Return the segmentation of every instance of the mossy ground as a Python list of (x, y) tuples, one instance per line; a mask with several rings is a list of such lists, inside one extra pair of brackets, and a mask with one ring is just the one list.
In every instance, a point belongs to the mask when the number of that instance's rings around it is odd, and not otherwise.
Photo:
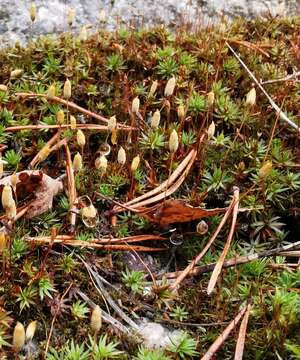
[[(147, 30), (120, 29), (111, 33), (103, 31), (83, 42), (68, 34), (53, 38), (41, 38), (25, 47), (17, 46), (0, 51), (0, 83), (8, 85), (8, 91), (0, 91), (0, 142), (7, 146), (1, 156), (9, 163), (4, 167), (6, 171), (25, 170), (34, 156), (54, 134), (53, 130), (6, 132), (8, 126), (34, 124), (56, 124), (56, 112), (64, 107), (41, 98), (21, 99), (15, 93), (28, 91), (44, 94), (50, 85), (55, 84), (57, 94), (61, 94), (66, 77), (72, 82), (72, 102), (106, 117), (115, 115), (118, 123), (131, 124), (130, 112), (132, 99), (138, 95), (141, 103), (140, 112), (148, 125), (153, 112), (161, 109), (161, 122), (158, 130), (139, 129), (128, 143), (128, 135), (119, 130), (117, 140), (108, 156), (108, 170), (103, 176), (94, 166), (97, 150), (107, 139), (107, 133), (85, 130), (86, 146), (82, 152), (84, 167), (76, 177), (77, 195), (89, 195), (100, 214), (100, 222), (96, 229), (87, 229), (80, 220), (76, 227), (76, 238), (86, 240), (93, 237), (116, 236), (167, 232), (128, 212), (118, 217), (117, 226), (112, 227), (105, 213), (113, 204), (96, 196), (96, 192), (123, 203), (132, 194), (130, 163), (134, 156), (140, 155), (142, 161), (134, 176), (134, 195), (140, 195), (168, 177), (170, 165), (175, 168), (191, 148), (198, 148), (198, 157), (189, 176), (173, 197), (183, 199), (195, 207), (205, 203), (207, 208), (225, 207), (230, 199), (233, 185), (240, 187), (241, 206), (252, 210), (240, 213), (229, 257), (275, 247), (280, 244), (299, 240), (300, 182), (299, 172), (300, 146), (299, 133), (280, 120), (258, 88), (256, 104), (252, 107), (245, 104), (245, 98), (252, 86), (252, 81), (225, 44), (228, 40), (257, 77), (263, 81), (281, 78), (299, 68), (298, 36), (300, 29), (300, 18), (248, 21), (237, 20), (233, 23), (195, 31), (183, 26), (172, 32), (163, 27)], [(223, 271), (216, 290), (209, 298), (205, 292), (210, 274), (188, 279), (170, 309), (159, 298), (148, 300), (122, 286), (119, 293), (111, 293), (116, 299), (121, 298), (125, 311), (129, 313), (134, 309), (139, 316), (152, 316), (155, 321), (169, 321), (176, 305), (185, 306), (188, 315), (183, 322), (203, 325), (195, 326), (176, 323), (170, 325), (189, 331), (198, 341), (198, 351), (203, 354), (229, 321), (233, 319), (243, 301), (251, 298), (254, 304), (246, 337), (245, 359), (289, 359), (286, 343), (299, 344), (300, 286), (300, 270), (292, 270), (284, 264), (294, 262), (291, 258), (278, 257), (260, 260)], [(1, 306), (13, 320), (26, 324), (35, 319), (39, 324), (35, 341), (42, 354), (55, 311), (59, 308), (50, 345), (59, 351), (69, 339), (81, 344), (87, 340), (89, 332), (89, 315), (80, 320), (72, 315), (71, 307), (76, 301), (72, 289), (78, 288), (105, 309), (103, 298), (96, 293), (85, 268), (76, 255), (80, 254), (86, 261), (96, 264), (100, 273), (112, 283), (122, 283), (121, 271), (127, 268), (119, 252), (108, 253), (89, 249), (72, 250), (58, 245), (51, 248), (31, 246), (25, 237), (48, 235), (55, 226), (60, 234), (68, 231), (67, 213), (69, 209), (68, 198), (65, 192), (56, 198), (52, 210), (32, 220), (21, 219), (16, 223), (11, 236), (12, 243), (1, 285)], [(196, 222), (177, 226), (176, 234), (184, 239), (183, 244), (176, 246), (168, 243), (169, 248), (175, 247), (176, 262), (171, 264), (170, 271), (182, 269), (202, 248), (218, 225), (221, 215), (207, 219), (209, 230), (203, 237), (195, 232)], [(296, 80), (265, 84), (266, 90), (295, 123), (299, 125), (300, 86)], [(64, 151), (56, 151), (37, 166), (55, 178), (65, 172)], [(135, 344), (103, 325), (101, 332), (120, 341), (119, 349), (127, 353), (129, 359), (138, 351)], [(203, 261), (207, 263), (216, 261), (223, 248), (228, 228), (226, 228)], [(218, 353), (217, 359), (231, 359), (234, 352), (237, 329)], [(179, 133), (180, 145), (171, 163), (167, 143), (173, 128)], [(65, 130), (60, 137), (66, 137), (73, 156), (79, 150), (74, 130)], [(200, 136), (213, 120), (216, 126), (214, 137), (198, 146)], [(176, 76), (176, 88), (172, 97), (164, 98), (164, 87), (171, 76)], [(273, 167), (267, 178), (257, 176), (266, 160), (272, 160)], [(12, 327), (7, 327), (3, 319), (1, 327), (1, 339), (11, 342)], [(127, 164), (122, 167), (117, 163), (117, 152), (121, 145), (126, 150)], [(149, 89), (155, 79), (159, 82), (155, 96), (148, 98)], [(10, 78), (11, 70), (23, 69), (22, 75), (16, 79)], [(96, 122), (91, 118), (82, 118), (70, 108), (77, 121)], [(180, 121), (177, 110), (179, 105), (184, 105), (185, 117)], [(209, 107), (207, 94), (213, 90), (215, 103)], [(72, 283), (63, 305), (58, 300)], [(12, 356), (8, 347), (4, 345), (1, 350), (4, 356)], [(244, 45), (248, 41), (266, 53)], [(168, 255), (152, 255), (165, 262)]]

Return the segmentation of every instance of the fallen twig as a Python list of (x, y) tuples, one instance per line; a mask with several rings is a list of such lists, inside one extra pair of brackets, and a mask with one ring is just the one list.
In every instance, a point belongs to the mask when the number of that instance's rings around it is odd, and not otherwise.
[(97, 287), (96, 288), (105, 299), (108, 303), (124, 321), (132, 328), (138, 331), (139, 327), (139, 326), (125, 314), (112, 298), (108, 292), (107, 292), (102, 283), (101, 277), (97, 272), (93, 270), (91, 266), (88, 264), (81, 258), (81, 260), (89, 273), (90, 273), (97, 285)]
[[(129, 243), (140, 242), (150, 240), (166, 240), (166, 238), (161, 236), (155, 235), (134, 235), (136, 236), (132, 236), (121, 238), (98, 238), (90, 239), (89, 241), (93, 243), (102, 244), (124, 244)], [(73, 235), (56, 235), (54, 239), (55, 240), (62, 243), (65, 241), (69, 240), (74, 241), (81, 241), (76, 239), (75, 239)], [(51, 236), (42, 236), (38, 237), (30, 238), (31, 239), (38, 242), (43, 242), (47, 243), (51, 238)]]
[[(287, 250), (291, 250), (292, 249), (300, 246), (300, 241), (294, 243), (283, 246), (273, 249), (260, 252), (261, 253), (256, 253), (248, 255), (236, 257), (228, 260), (223, 263), (222, 269), (232, 267), (238, 265), (244, 264), (249, 262), (254, 261), (260, 258), (269, 257), (279, 255), (285, 256)], [(188, 274), (187, 276), (193, 276), (202, 274), (210, 272), (215, 268), (216, 264), (215, 262), (210, 264), (193, 268)], [(178, 272), (165, 273), (163, 276), (166, 278), (171, 279), (178, 278), (184, 271), (176, 271)], [(298, 264), (292, 264), (294, 265), (299, 266)], [(282, 265), (281, 263), (276, 265)]]
[(275, 83), (279, 82), (294, 81), (299, 82), (298, 76), (299, 78), (300, 74), (300, 71), (298, 71), (286, 76), (281, 78), (268, 80), (264, 81), (261, 81), (261, 83), (262, 85)]

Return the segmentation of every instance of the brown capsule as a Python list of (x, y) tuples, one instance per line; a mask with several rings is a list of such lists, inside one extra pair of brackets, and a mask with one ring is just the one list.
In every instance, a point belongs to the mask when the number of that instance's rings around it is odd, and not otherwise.
[(73, 130), (77, 129), (76, 128), (77, 123), (76, 122), (76, 118), (72, 115), (70, 115), (70, 128)]
[(108, 163), (107, 158), (103, 155), (99, 156), (101, 157), (96, 158), (95, 162), (95, 166), (98, 171), (99, 169), (101, 173), (104, 174), (106, 173)]
[(4, 254), (3, 253), (6, 248), (7, 242), (7, 236), (5, 232), (6, 231), (0, 230), (0, 254)]
[(251, 107), (255, 105), (256, 101), (256, 91), (254, 87), (247, 93), (246, 98), (245, 104)]
[(176, 83), (176, 79), (173, 75), (173, 77), (169, 79), (165, 87), (164, 91), (164, 95), (167, 97), (173, 95), (173, 94), (175, 87)]
[(151, 128), (153, 129), (157, 129), (159, 127), (161, 115), (160, 116), (160, 111), (157, 109), (154, 113), (151, 118)]
[(158, 81), (156, 80), (152, 82), (149, 92), (148, 96), (149, 98), (153, 97), (157, 89), (158, 83)]
[(97, 332), (101, 329), (102, 323), (102, 312), (101, 308), (97, 305), (96, 305), (93, 310), (91, 316), (91, 318), (90, 325), (93, 332)]
[(61, 125), (64, 124), (64, 118), (65, 118), (63, 110), (59, 110), (56, 114), (56, 118), (57, 124)]
[(271, 172), (272, 170), (272, 161), (268, 160), (269, 161), (264, 162), (258, 173), (259, 178), (262, 179), (266, 178)]
[(138, 155), (134, 157), (131, 164), (131, 170), (133, 173), (138, 169), (140, 162), (140, 156)]
[(56, 89), (54, 84), (50, 85), (47, 91), (47, 96), (49, 99), (53, 99), (55, 97), (56, 93)]
[(27, 341), (33, 340), (32, 339), (35, 333), (37, 325), (37, 320), (33, 321), (31, 321), (28, 325), (26, 329), (26, 334), (25, 332), (26, 340)]
[(76, 138), (77, 136), (77, 142), (80, 147), (84, 147), (86, 142), (85, 136), (82, 130), (78, 130), (77, 133)]
[(69, 79), (67, 79), (64, 84), (63, 93), (64, 98), (68, 100), (69, 99), (70, 99), (72, 94), (72, 90), (71, 83)]
[(75, 172), (79, 172), (82, 168), (83, 164), (82, 161), (82, 157), (80, 153), (78, 151), (74, 157), (73, 162), (73, 169)]
[(6, 85), (2, 84), (0, 84), (0, 91), (6, 92), (8, 89), (8, 87)]
[(2, 191), (2, 196), (1, 198), (2, 202), (2, 206), (5, 210), (13, 206), (14, 201), (12, 193), (12, 189), (10, 185), (5, 185)]
[(18, 321), (14, 329), (13, 336), (13, 347), (16, 351), (20, 351), (24, 345), (25, 343), (25, 330), (23, 324), (19, 322)]
[(33, 23), (36, 19), (37, 10), (36, 9), (36, 5), (33, 3), (32, 2), (30, 9), (30, 18)]
[(179, 141), (177, 132), (174, 128), (173, 131), (171, 133), (169, 140), (169, 149), (171, 153), (175, 153), (177, 150), (179, 146)]
[(118, 150), (117, 160), (120, 165), (124, 165), (126, 162), (126, 153), (123, 147), (120, 147), (119, 152)]
[(140, 102), (139, 98), (137, 97), (135, 97), (132, 102), (132, 111), (133, 113), (137, 113), (139, 112)]

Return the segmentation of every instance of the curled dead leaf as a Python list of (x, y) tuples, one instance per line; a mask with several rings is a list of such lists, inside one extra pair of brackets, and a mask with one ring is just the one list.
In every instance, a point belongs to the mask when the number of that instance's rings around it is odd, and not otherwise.
[(28, 209), (25, 215), (26, 218), (32, 218), (52, 209), (53, 199), (63, 188), (63, 184), (60, 180), (54, 179), (38, 170), (26, 170), (15, 174), (12, 176), (8, 176), (0, 180), (0, 196), (5, 185), (12, 185), (13, 181), (15, 184), (15, 196), (19, 206), (28, 206)]
[(225, 212), (227, 208), (222, 208), (210, 209), (210, 210), (192, 206), (183, 201), (177, 200), (167, 200), (150, 208), (143, 208), (140, 214), (148, 219), (152, 222), (157, 223), (162, 226), (175, 223), (182, 223), (200, 219), (216, 215)]

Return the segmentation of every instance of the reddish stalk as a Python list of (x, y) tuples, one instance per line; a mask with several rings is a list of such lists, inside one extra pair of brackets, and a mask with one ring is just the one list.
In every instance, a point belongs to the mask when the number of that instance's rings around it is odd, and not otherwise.
[[(71, 124), (66, 124), (58, 125), (60, 124), (48, 125), (39, 124), (37, 125), (31, 125), (17, 126), (7, 127), (4, 131), (11, 132), (25, 130), (35, 130), (54, 129), (66, 129), (71, 128)], [(76, 128), (79, 129), (94, 130), (106, 132), (107, 130), (107, 126), (105, 125), (91, 124), (82, 124), (78, 123), (80, 124), (76, 124)], [(118, 124), (118, 130), (129, 131), (135, 130), (135, 128), (128, 127), (121, 124)]]

